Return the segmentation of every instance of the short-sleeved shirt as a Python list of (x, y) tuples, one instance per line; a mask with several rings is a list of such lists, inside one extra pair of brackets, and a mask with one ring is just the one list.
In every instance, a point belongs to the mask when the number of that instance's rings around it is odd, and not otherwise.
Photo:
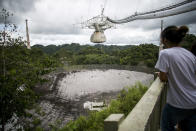
[(189, 51), (183, 48), (179, 47), (175, 47), (171, 48), (165, 49), (160, 52), (158, 60), (155, 66), (155, 68), (161, 70), (159, 71), (167, 73), (168, 81), (169, 86), (167, 92), (167, 103), (175, 107), (185, 109), (195, 109), (196, 107), (196, 57)]

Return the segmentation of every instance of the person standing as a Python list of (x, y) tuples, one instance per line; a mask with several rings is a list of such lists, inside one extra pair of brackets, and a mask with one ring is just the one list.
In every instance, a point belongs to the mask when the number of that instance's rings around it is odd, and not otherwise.
[(162, 113), (161, 120), (161, 131), (175, 131), (175, 126), (182, 121), (184, 122), (182, 128), (183, 131), (196, 131), (196, 57), (189, 51), (179, 46), (180, 42), (182, 41), (189, 29), (185, 26), (178, 27), (176, 26), (170, 26), (166, 28), (161, 32), (161, 41), (166, 48), (160, 52), (158, 60), (155, 66), (160, 72), (159, 76), (160, 80), (164, 82), (168, 82), (167, 97), (167, 101)]

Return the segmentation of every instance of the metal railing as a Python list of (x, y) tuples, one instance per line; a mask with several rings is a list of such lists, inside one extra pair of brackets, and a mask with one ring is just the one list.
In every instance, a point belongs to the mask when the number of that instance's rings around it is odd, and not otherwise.
[[(160, 120), (161, 114), (163, 107), (166, 102), (166, 92), (167, 88), (165, 87), (164, 83), (161, 82), (159, 78), (156, 78), (156, 79), (152, 84), (144, 95), (141, 99), (136, 105), (133, 109), (123, 121), (122, 119), (124, 118), (123, 114), (119, 115), (120, 114), (112, 114), (107, 118), (105, 119), (104, 124), (104, 130), (107, 131), (158, 131), (160, 128)], [(114, 126), (118, 128), (113, 129), (111, 128)], [(110, 125), (112, 124), (113, 126)]]

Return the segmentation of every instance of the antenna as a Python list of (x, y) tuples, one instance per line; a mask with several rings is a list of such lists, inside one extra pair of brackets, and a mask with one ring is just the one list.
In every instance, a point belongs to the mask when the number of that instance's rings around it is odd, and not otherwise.
[(105, 14), (104, 13), (104, 6), (102, 9), (101, 15)]

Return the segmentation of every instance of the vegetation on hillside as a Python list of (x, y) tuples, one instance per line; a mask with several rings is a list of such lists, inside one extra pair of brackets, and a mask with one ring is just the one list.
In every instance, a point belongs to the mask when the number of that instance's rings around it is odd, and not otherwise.
[[(74, 65), (101, 64), (108, 64), (129, 65), (136, 66), (139, 65), (144, 65), (153, 68), (157, 60), (158, 56), (159, 47), (153, 44), (146, 44), (134, 45), (120, 46), (110, 45), (110, 46), (98, 44), (93, 46), (89, 45), (80, 45), (76, 43), (71, 43), (73, 44), (66, 44), (58, 46), (53, 45), (45, 46), (39, 45), (35, 45), (31, 48), (36, 48), (40, 49), (44, 52), (51, 55), (65, 63)], [(192, 34), (188, 34), (184, 39), (182, 43), (181, 42), (181, 46), (189, 50), (190, 50), (192, 45), (195, 40), (196, 42), (196, 36)]]
[[(0, 125), (2, 125), (1, 130), (3, 130), (6, 123), (10, 121), (13, 116), (25, 116), (26, 114), (25, 110), (33, 104), (37, 98), (37, 96), (33, 90), (35, 84), (42, 82), (41, 75), (45, 74), (49, 72), (59, 65), (59, 62), (55, 58), (44, 53), (39, 49), (28, 50), (25, 45), (25, 41), (23, 41), (21, 37), (13, 38), (11, 34), (16, 31), (16, 26), (11, 24), (6, 24), (6, 30), (0, 31), (0, 90)], [(8, 15), (10, 13), (3, 9), (4, 15)]]
[(55, 51), (49, 53), (58, 59), (72, 65), (91, 64), (109, 64), (128, 65), (134, 65), (134, 66), (139, 64), (143, 65), (147, 65), (149, 67), (153, 67), (157, 59), (158, 55), (158, 46), (151, 44), (143, 44), (136, 46), (131, 45), (123, 46), (115, 46), (111, 45), (111, 46), (102, 45), (98, 44), (94, 46), (86, 45), (81, 45), (75, 43), (69, 44), (67, 44), (59, 46), (52, 46), (50, 45), (45, 47), (40, 45), (36, 45), (31, 48), (37, 48), (42, 49), (45, 53), (46, 51), (47, 54), (49, 49), (51, 51), (50, 47), (55, 47)]
[(196, 36), (193, 34), (187, 34), (182, 43), (181, 42), (181, 46), (189, 50), (190, 50), (194, 43), (195, 41), (196, 43)]
[(141, 98), (148, 88), (145, 86), (139, 83), (137, 83), (137, 84), (131, 87), (127, 87), (122, 90), (119, 95), (117, 99), (112, 101), (108, 108), (105, 109), (99, 112), (90, 112), (89, 116), (85, 117), (84, 116), (80, 116), (77, 120), (74, 121), (70, 121), (66, 126), (60, 129), (57, 128), (59, 127), (52, 127), (56, 130), (63, 131), (104, 131), (104, 119), (106, 119), (110, 114), (115, 113), (121, 113), (125, 114), (126, 117), (128, 114), (134, 107)]

